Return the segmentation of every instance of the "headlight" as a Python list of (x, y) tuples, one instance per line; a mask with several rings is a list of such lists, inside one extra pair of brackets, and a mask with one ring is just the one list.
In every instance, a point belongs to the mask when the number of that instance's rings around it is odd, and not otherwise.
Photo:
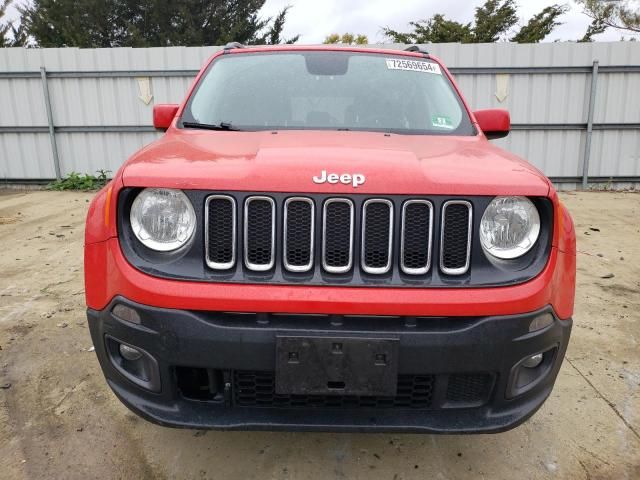
[(512, 259), (522, 256), (530, 250), (538, 239), (540, 228), (540, 219), (538, 211), (534, 204), (526, 197), (508, 196), (510, 197), (497, 197), (489, 204), (482, 217), (480, 227), (480, 238), (483, 249), (492, 256), (502, 259)]
[(194, 233), (196, 220), (195, 213), (190, 201), (183, 192), (179, 190), (156, 188), (148, 188), (139, 193), (132, 205), (130, 215), (130, 221), (133, 232), (140, 242), (150, 249), (165, 252), (174, 250), (184, 245), (190, 240)]

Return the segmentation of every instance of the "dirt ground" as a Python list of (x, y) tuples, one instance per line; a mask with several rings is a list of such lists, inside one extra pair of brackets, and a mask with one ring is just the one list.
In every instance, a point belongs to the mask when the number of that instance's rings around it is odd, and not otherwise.
[(0, 199), (0, 478), (81, 478), (300, 479), (357, 478), (398, 480), (419, 478), (446, 479), (483, 478), (640, 479), (640, 198), (638, 193), (562, 193), (562, 198), (572, 212), (578, 231), (578, 284), (574, 328), (568, 354), (551, 397), (531, 420), (511, 432), (495, 435), (465, 436), (224, 432), (177, 430), (152, 425), (129, 412), (107, 388), (94, 353), (85, 319), (82, 264), (83, 222), (91, 194), (48, 192), (4, 192)]

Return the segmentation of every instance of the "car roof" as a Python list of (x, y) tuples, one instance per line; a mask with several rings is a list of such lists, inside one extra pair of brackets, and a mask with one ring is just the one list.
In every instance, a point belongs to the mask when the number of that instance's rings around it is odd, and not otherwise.
[(258, 53), (278, 51), (343, 51), (361, 53), (389, 54), (413, 57), (428, 58), (433, 58), (424, 48), (417, 45), (410, 46), (411, 50), (393, 48), (392, 43), (387, 47), (382, 46), (378, 47), (333, 44), (311, 45), (298, 45), (288, 44), (266, 45), (250, 45), (246, 46), (236, 42), (233, 42), (223, 47), (224, 53)]

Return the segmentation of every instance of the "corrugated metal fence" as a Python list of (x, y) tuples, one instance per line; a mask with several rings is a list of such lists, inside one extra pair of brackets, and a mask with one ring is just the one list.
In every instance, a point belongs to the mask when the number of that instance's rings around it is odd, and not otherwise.
[[(9, 182), (50, 179), (73, 172), (93, 172), (100, 169), (115, 171), (130, 154), (159, 136), (151, 125), (153, 103), (177, 103), (181, 101), (193, 77), (204, 61), (221, 47), (170, 47), (141, 49), (124, 48), (108, 49), (0, 49), (0, 179)], [(506, 108), (511, 112), (513, 132), (497, 143), (530, 161), (559, 183), (578, 184), (588, 172), (590, 182), (616, 181), (640, 183), (640, 42), (580, 44), (562, 43), (523, 45), (505, 43), (491, 44), (433, 44), (425, 47), (443, 60), (453, 72), (472, 108)], [(389, 48), (404, 48), (400, 45), (385, 45)]]

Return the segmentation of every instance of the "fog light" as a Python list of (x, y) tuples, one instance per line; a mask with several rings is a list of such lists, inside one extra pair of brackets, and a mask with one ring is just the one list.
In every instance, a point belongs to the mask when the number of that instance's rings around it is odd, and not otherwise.
[(543, 359), (543, 355), (542, 353), (538, 353), (529, 357), (525, 360), (522, 362), (522, 366), (528, 368), (532, 368), (532, 369), (537, 367), (542, 363)]
[(120, 344), (119, 351), (121, 356), (125, 359), (129, 361), (134, 361), (138, 360), (142, 357), (142, 353), (137, 349), (124, 344)]

